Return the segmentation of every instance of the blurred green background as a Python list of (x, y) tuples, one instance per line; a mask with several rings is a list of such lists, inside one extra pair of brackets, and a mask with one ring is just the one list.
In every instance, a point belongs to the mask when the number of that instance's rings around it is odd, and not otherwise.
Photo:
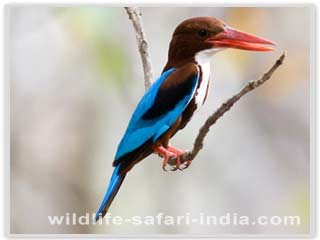
[(243, 8), (202, 7), (197, 8), (181, 7), (148, 7), (140, 9), (148, 40), (155, 76), (159, 76), (167, 60), (167, 52), (172, 33), (177, 24), (189, 17), (200, 16), (215, 16), (235, 28), (264, 37), (279, 44), (274, 52), (262, 53), (228, 50), (218, 53), (212, 60), (212, 78), (211, 91), (205, 105), (185, 129), (174, 137), (172, 144), (182, 149), (190, 149), (199, 128), (210, 113), (248, 81), (257, 78), (270, 67), (284, 49), (288, 51), (288, 57), (270, 81), (245, 97), (212, 128), (205, 141), (205, 147), (187, 171), (163, 172), (161, 168), (162, 160), (157, 156), (150, 156), (138, 165), (130, 172), (110, 209), (111, 214), (127, 217), (135, 215), (155, 215), (160, 212), (171, 215), (198, 214), (202, 212), (208, 215), (223, 215), (227, 212), (254, 217), (261, 215), (272, 216), (297, 215), (301, 217), (301, 224), (294, 226), (214, 226), (188, 225), (172, 226), (146, 225), (134, 226), (130, 224), (103, 226), (88, 226), (72, 225), (50, 226), (47, 215), (57, 215), (95, 213), (102, 199), (113, 169), (111, 164), (117, 147), (135, 106), (144, 92), (143, 73), (133, 28), (123, 8), (78, 6), (79, 7), (17, 6), (12, 5), (7, 8), (9, 33), (7, 44), (11, 93), (11, 171), (10, 175), (11, 233), (205, 233), (209, 234), (254, 233), (308, 233), (310, 225), (309, 192), (310, 163), (309, 114), (310, 61), (311, 7), (253, 7)]

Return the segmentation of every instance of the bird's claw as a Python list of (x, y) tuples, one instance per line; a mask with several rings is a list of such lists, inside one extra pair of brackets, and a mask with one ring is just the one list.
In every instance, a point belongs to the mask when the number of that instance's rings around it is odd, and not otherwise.
[[(181, 156), (175, 156), (176, 160), (176, 164), (171, 166), (173, 167), (168, 170), (173, 171), (179, 170), (182, 171), (185, 169), (189, 167), (192, 161), (193, 160), (189, 160), (182, 162), (181, 161)], [(166, 171), (167, 171), (167, 170), (166, 166), (168, 165), (167, 160), (165, 164), (163, 164), (163, 170)], [(170, 156), (168, 160), (171, 158)], [(165, 160), (164, 161), (165, 163)]]
[(183, 163), (183, 166), (182, 170), (186, 169), (191, 165), (192, 161), (193, 160), (188, 160)]
[[(170, 159), (174, 157), (178, 157), (175, 155), (176, 154), (170, 153), (165, 156), (164, 157), (163, 161), (162, 168), (164, 171), (168, 171), (167, 168), (169, 158)], [(173, 169), (168, 169), (171, 171), (176, 171)]]
[(176, 155), (176, 164), (173, 169), (172, 171), (175, 171), (179, 169), (180, 170), (181, 170), (183, 169), (179, 167), (182, 165), (181, 160), (181, 155)]
[(191, 164), (191, 160), (190, 160), (183, 162), (181, 160), (181, 156), (186, 152), (169, 146), (168, 145), (168, 149), (167, 149), (163, 147), (159, 147), (155, 149), (155, 152), (164, 157), (163, 161), (162, 168), (164, 171), (168, 171), (167, 167), (169, 159), (174, 158), (176, 159), (176, 164), (174, 165), (169, 164), (172, 166), (169, 170), (172, 171), (180, 170), (181, 171), (185, 169)]

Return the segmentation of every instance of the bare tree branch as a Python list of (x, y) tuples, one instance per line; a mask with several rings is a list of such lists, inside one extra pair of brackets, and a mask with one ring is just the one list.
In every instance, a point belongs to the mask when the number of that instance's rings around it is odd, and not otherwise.
[[(181, 156), (181, 163), (191, 160), (195, 159), (195, 158), (199, 152), (203, 147), (204, 143), (204, 139), (209, 131), (211, 126), (215, 124), (217, 120), (223, 116), (226, 112), (230, 110), (232, 106), (246, 94), (258, 87), (270, 79), (272, 75), (283, 62), (286, 56), (286, 52), (283, 52), (279, 58), (269, 70), (259, 79), (252, 81), (248, 82), (246, 86), (241, 89), (238, 93), (230, 98), (226, 101), (210, 116), (208, 118), (200, 129), (196, 138), (194, 142), (193, 149)], [(177, 158), (171, 158), (168, 162), (169, 165), (175, 166)]]
[(140, 54), (142, 61), (145, 81), (144, 82), (146, 91), (149, 87), (150, 87), (153, 80), (153, 75), (152, 66), (149, 54), (148, 45), (142, 22), (141, 15), (137, 7), (125, 7), (125, 11), (126, 10), (130, 20), (131, 20), (136, 33), (136, 37)]

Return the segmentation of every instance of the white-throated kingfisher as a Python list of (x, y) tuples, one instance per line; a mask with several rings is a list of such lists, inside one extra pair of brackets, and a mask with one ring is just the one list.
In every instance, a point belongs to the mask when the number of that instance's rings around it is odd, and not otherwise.
[(172, 157), (177, 157), (177, 162), (176, 166), (173, 170), (185, 168), (190, 165), (191, 160), (182, 164), (179, 158), (185, 151), (180, 150), (173, 147), (169, 144), (169, 140), (180, 130), (184, 128), (190, 120), (195, 112), (204, 104), (208, 91), (210, 80), (210, 58), (218, 51), (228, 48), (234, 48), (255, 51), (269, 51), (274, 49), (260, 45), (262, 44), (277, 45), (268, 40), (246, 33), (239, 31), (228, 26), (224, 22), (212, 17), (199, 17), (186, 20), (177, 26), (173, 34), (169, 48), (168, 59), (161, 75), (146, 92), (138, 104), (131, 118), (125, 133), (118, 147), (113, 164), (115, 168), (106, 193), (99, 209), (96, 214), (96, 220), (105, 215), (120, 187), (127, 173), (136, 164), (151, 154), (156, 153), (163, 156), (163, 169), (166, 169), (167, 161)]

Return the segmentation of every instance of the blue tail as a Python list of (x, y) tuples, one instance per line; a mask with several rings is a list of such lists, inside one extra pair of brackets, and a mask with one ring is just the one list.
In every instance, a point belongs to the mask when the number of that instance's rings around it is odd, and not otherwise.
[(103, 218), (107, 212), (111, 204), (121, 185), (126, 175), (125, 173), (123, 174), (118, 174), (120, 166), (119, 164), (115, 169), (112, 175), (109, 185), (108, 189), (100, 206), (97, 212), (95, 217), (95, 221), (97, 221), (100, 217), (101, 216)]

